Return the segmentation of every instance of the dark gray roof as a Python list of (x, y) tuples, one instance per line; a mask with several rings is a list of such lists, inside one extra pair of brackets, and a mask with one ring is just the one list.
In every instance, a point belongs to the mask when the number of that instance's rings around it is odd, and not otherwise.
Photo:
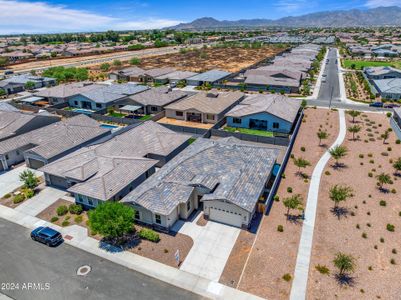
[(158, 106), (162, 106), (162, 107), (171, 103), (188, 95), (187, 93), (177, 90), (172, 90), (167, 87), (156, 87), (158, 88), (153, 88), (144, 92), (131, 96), (128, 98), (144, 106), (151, 105)]
[(67, 98), (78, 94), (81, 93), (100, 88), (104, 87), (104, 85), (94, 84), (90, 82), (78, 82), (76, 83), (62, 84), (52, 87), (46, 88), (40, 91), (35, 93), (35, 96), (50, 98)]
[(29, 132), (0, 142), (0, 155), (16, 150), (22, 147), (26, 147), (30, 146), (29, 152), (36, 154), (46, 159), (49, 159), (55, 156), (78, 146), (85, 142), (92, 140), (110, 131), (109, 129), (102, 128), (96, 121), (82, 114), (71, 118), (51, 124)]
[(384, 93), (382, 92), (386, 93), (401, 94), (401, 78), (393, 78), (391, 79), (384, 79), (374, 80), (374, 82), (379, 91), (379, 92)]
[(131, 84), (132, 83), (127, 83), (123, 84), (115, 84), (103, 86), (96, 89), (93, 89), (79, 94), (97, 103), (107, 103), (122, 99), (130, 95), (133, 95), (144, 91), (149, 89), (147, 86)]
[(187, 80), (195, 81), (214, 82), (223, 79), (231, 74), (231, 73), (225, 71), (219, 70), (211, 70), (206, 72), (198, 74), (194, 76), (187, 78)]
[(152, 121), (148, 121), (123, 132), (103, 141), (76, 151), (60, 159), (41, 168), (43, 172), (65, 178), (69, 178), (73, 179), (79, 183), (70, 188), (69, 191), (102, 200), (108, 200), (125, 187), (154, 166), (159, 161), (146, 158), (150, 154), (166, 157), (188, 140), (188, 136), (176, 133)]
[(212, 192), (203, 196), (202, 201), (213, 200), (222, 200), (230, 202), (250, 212), (253, 211), (279, 154), (279, 150), (246, 143), (234, 138), (228, 138), (213, 140), (200, 138), (124, 198), (122, 202), (137, 204), (156, 213), (167, 215), (180, 203), (186, 202), (195, 187), (199, 186), (207, 188)]
[(19, 112), (18, 111), (20, 110), (18, 109), (12, 105), (6, 102), (2, 102), (4, 101), (0, 102), (0, 111)]

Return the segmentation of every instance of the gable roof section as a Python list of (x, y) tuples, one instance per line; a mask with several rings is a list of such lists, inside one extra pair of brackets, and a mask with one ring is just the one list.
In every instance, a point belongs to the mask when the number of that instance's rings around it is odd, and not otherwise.
[(160, 106), (164, 106), (184, 97), (187, 96), (187, 93), (177, 90), (172, 90), (167, 87), (159, 87), (157, 88), (153, 88), (149, 90), (137, 94), (129, 97), (128, 99), (132, 100), (144, 106), (151, 105)]

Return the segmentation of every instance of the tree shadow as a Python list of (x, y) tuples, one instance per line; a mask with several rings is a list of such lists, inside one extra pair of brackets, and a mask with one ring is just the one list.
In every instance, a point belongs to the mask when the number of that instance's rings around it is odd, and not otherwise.
[(303, 220), (304, 220), (303, 215), (296, 215), (286, 214), (287, 220), (288, 221), (292, 224), (297, 225), (301, 225)]
[(382, 193), (386, 194), (390, 193), (390, 189), (383, 187), (378, 187), (379, 191)]
[(301, 171), (297, 171), (296, 174), (296, 176), (300, 177), (302, 179), (309, 179), (310, 177), (310, 176), (306, 174)]
[(116, 238), (107, 238), (105, 237), (100, 240), (99, 244), (99, 248), (111, 253), (118, 253), (133, 248), (137, 246), (142, 242), (141, 240), (136, 233), (137, 232), (133, 232), (131, 233), (125, 234), (124, 236)]
[(343, 274), (337, 273), (336, 275), (335, 273), (335, 278), (338, 284), (342, 287), (354, 287), (356, 282), (355, 279), (355, 277), (353, 277), (348, 274)]
[(394, 171), (393, 176), (401, 178), (399, 177), (401, 177), (401, 173), (397, 172), (395, 172)]
[(344, 207), (338, 207), (338, 206), (330, 209), (330, 212), (340, 220), (342, 218), (347, 218), (350, 213), (350, 210), (348, 208)]
[(348, 166), (343, 163), (335, 163), (330, 166), (335, 170), (340, 170), (348, 168)]

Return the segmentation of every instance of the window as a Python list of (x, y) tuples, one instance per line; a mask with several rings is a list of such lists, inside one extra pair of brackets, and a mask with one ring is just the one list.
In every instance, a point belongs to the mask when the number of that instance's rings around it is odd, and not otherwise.
[(183, 112), (177, 111), (175, 112), (176, 116), (180, 117), (183, 116)]
[(238, 118), (233, 118), (233, 123), (236, 124), (241, 124), (242, 123), (242, 119)]
[(96, 103), (96, 108), (102, 108), (102, 104), (98, 103)]
[(77, 106), (78, 106), (78, 101), (74, 101), (74, 105)]
[(93, 206), (93, 201), (90, 199), (88, 199), (88, 204), (92, 206)]
[(157, 214), (155, 216), (155, 220), (157, 224), (161, 224), (161, 216)]
[(187, 211), (190, 211), (191, 207), (191, 201), (188, 201), (187, 204)]
[(138, 210), (135, 210), (135, 219), (140, 220), (140, 214)]
[(16, 153), (18, 155), (20, 155), (20, 151), (17, 150)]
[(8, 154), (6, 154), (5, 157), (6, 160), (10, 159), (9, 158)]
[(153, 112), (157, 111), (157, 107), (153, 106), (150, 107), (150, 108), (152, 112)]
[(277, 122), (273, 122), (273, 128), (278, 129), (279, 127), (279, 123)]
[(206, 118), (209, 120), (214, 120), (214, 115), (212, 114), (206, 114)]

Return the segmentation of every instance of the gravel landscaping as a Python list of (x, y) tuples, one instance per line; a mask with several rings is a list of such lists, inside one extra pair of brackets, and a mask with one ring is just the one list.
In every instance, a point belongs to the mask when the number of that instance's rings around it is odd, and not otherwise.
[[(17, 207), (28, 200), (30, 199), (26, 197), (23, 201), (19, 202), (14, 202), (14, 200), (15, 196), (22, 193), (23, 186), (22, 188), (22, 186), (7, 194), (0, 198), (0, 204), (8, 207), (13, 209)], [(39, 192), (45, 188), (44, 180), (43, 177), (38, 177), (39, 181), (38, 180), (38, 185), (34, 190), (34, 196), (38, 194)]]
[[(269, 215), (263, 216), (256, 242), (252, 250), (241, 281), (238, 288), (247, 292), (269, 299), (288, 299), (291, 286), (291, 280), (294, 270), (302, 226), (302, 220), (297, 216), (301, 215), (301, 211), (294, 210), (290, 211), (291, 220), (287, 220), (287, 209), (283, 204), (283, 199), (300, 193), (305, 205), (309, 184), (309, 178), (315, 165), (326, 150), (326, 145), (331, 145), (337, 137), (339, 128), (338, 112), (325, 109), (318, 109), (308, 108), (305, 113), (305, 117), (293, 148), (292, 153), (294, 158), (302, 158), (310, 162), (311, 166), (301, 170), (302, 176), (298, 172), (299, 168), (295, 166), (292, 159), (288, 162), (285, 172), (285, 176), (282, 180), (277, 194), (279, 198), (274, 202)], [(322, 140), (321, 147), (316, 133), (320, 129), (329, 133), (328, 139)]]
[[(400, 279), (401, 275), (401, 205), (399, 193), (401, 193), (400, 177), (395, 175), (395, 170), (392, 165), (401, 155), (401, 147), (396, 142), (396, 135), (391, 131), (387, 140), (383, 143), (382, 135), (390, 126), (388, 117), (384, 114), (369, 113), (356, 117), (357, 125), (361, 127), (360, 132), (354, 135), (360, 139), (353, 140), (352, 133), (348, 132), (346, 139), (343, 144), (348, 150), (346, 157), (341, 159), (342, 167), (333, 169), (334, 161), (330, 160), (325, 170), (332, 174), (322, 178), (319, 194), (319, 200), (313, 245), (311, 266), (309, 274), (307, 299), (400, 299), (401, 291)], [(349, 274), (351, 280), (346, 284), (340, 285), (335, 277), (338, 272), (333, 264), (334, 257), (339, 251), (353, 256), (356, 264), (355, 272)], [(340, 217), (333, 215), (332, 210), (334, 203), (329, 197), (329, 191), (335, 184), (351, 187), (353, 196), (337, 205), (343, 209)], [(379, 188), (377, 176), (382, 173), (388, 174), (393, 184), (384, 184), (385, 192)], [(354, 126), (351, 116), (347, 116), (347, 128)], [(323, 274), (318, 266), (325, 266), (330, 274)]]

